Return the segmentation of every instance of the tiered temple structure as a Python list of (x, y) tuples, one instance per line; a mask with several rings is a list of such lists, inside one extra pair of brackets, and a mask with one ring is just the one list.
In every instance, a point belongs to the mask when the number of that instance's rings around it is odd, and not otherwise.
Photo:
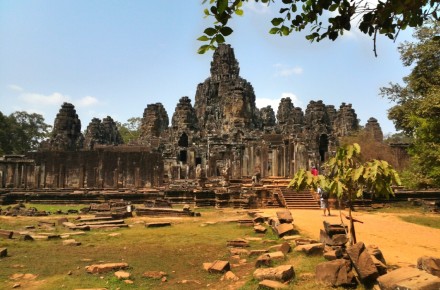
[[(42, 144), (40, 151), (31, 153), (23, 157), (10, 157), (0, 161), (0, 187), (25, 188), (70, 188), (74, 189), (89, 188), (138, 188), (171, 186), (193, 179), (195, 186), (203, 187), (208, 180), (219, 179), (222, 186), (227, 186), (235, 180), (245, 180), (256, 176), (260, 179), (272, 177), (289, 178), (301, 168), (308, 169), (314, 166), (319, 167), (335, 150), (341, 137), (348, 135), (360, 128), (356, 113), (350, 104), (342, 103), (338, 109), (321, 101), (311, 101), (304, 112), (293, 104), (290, 98), (282, 98), (276, 112), (269, 106), (258, 110), (255, 103), (256, 97), (252, 85), (240, 76), (239, 64), (230, 45), (221, 44), (215, 52), (211, 63), (210, 76), (202, 83), (198, 84), (193, 105), (190, 98), (185, 96), (180, 99), (172, 116), (170, 126), (168, 114), (161, 103), (149, 104), (143, 113), (140, 138), (136, 144), (124, 145), (115, 123), (110, 116), (102, 120), (94, 118), (88, 126), (84, 137), (81, 131), (81, 123), (72, 104), (64, 103), (55, 120), (54, 129), (50, 138)], [(367, 125), (375, 138), (381, 138), (382, 133), (376, 119), (371, 118)]]

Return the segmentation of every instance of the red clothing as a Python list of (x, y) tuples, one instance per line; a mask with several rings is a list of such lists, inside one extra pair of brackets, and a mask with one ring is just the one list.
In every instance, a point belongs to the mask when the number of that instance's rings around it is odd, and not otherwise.
[(311, 172), (313, 176), (317, 176), (318, 174), (318, 170), (316, 168), (312, 168), (311, 171)]

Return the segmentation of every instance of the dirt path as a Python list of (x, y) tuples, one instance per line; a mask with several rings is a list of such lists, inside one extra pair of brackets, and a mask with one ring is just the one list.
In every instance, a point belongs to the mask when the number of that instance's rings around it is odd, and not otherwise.
[[(383, 253), (388, 265), (396, 265), (401, 266), (417, 264), (417, 258), (424, 255), (440, 257), (440, 229), (436, 229), (405, 222), (398, 217), (398, 214), (370, 213), (354, 212), (353, 217), (364, 222), (363, 224), (355, 223), (357, 240), (369, 244), (377, 245)], [(331, 216), (323, 216), (321, 210), (291, 210), (294, 219), (294, 223), (300, 232), (312, 238), (319, 239), (319, 230), (323, 228), (323, 220), (333, 223), (340, 223), (339, 211), (333, 211)], [(347, 216), (349, 212), (344, 212)]]

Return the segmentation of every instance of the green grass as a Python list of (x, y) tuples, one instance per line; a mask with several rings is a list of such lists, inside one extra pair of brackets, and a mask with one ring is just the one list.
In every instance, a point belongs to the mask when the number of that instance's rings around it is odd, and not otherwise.
[[(226, 289), (235, 282), (227, 281), (220, 281), (221, 274), (210, 274), (203, 269), (203, 263), (231, 259), (227, 244), (228, 240), (249, 236), (254, 237), (262, 237), (263, 241), (250, 241), (250, 249), (266, 249), (275, 244), (283, 242), (268, 228), (266, 235), (256, 234), (252, 227), (240, 226), (233, 222), (225, 222), (225, 220), (249, 218), (243, 211), (209, 209), (204, 211), (201, 217), (194, 217), (159, 219), (172, 221), (172, 227), (154, 228), (146, 228), (142, 222), (158, 221), (157, 218), (145, 217), (125, 220), (130, 228), (111, 230), (92, 230), (84, 235), (72, 237), (83, 244), (77, 247), (63, 246), (62, 240), (34, 241), (7, 240), (0, 238), (0, 247), (8, 247), (8, 257), (0, 259), (0, 289), (10, 289), (15, 283), (20, 282), (23, 289), (69, 289), (82, 288), (133, 289)], [(297, 277), (289, 284), (289, 289), (329, 289), (315, 283), (313, 276), (316, 264), (325, 261), (322, 257), (307, 257), (301, 253), (291, 252), (284, 261), (274, 263), (274, 265), (293, 264)], [(129, 264), (128, 270), (134, 283), (130, 285), (116, 279), (113, 272), (102, 274), (88, 274), (85, 270), (85, 266), (103, 262), (125, 262)], [(77, 215), (52, 215), (47, 217), (8, 217), (0, 216), (0, 228), (20, 231), (27, 225), (36, 225), (36, 232), (48, 232), (44, 229), (38, 229), (38, 220), (54, 221), (62, 217), (67, 217), (73, 222)], [(247, 259), (247, 263), (231, 270), (240, 278), (236, 287), (243, 290), (257, 288), (258, 282), (252, 278), (256, 257), (241, 257)], [(167, 282), (141, 277), (145, 271), (162, 271), (168, 273)], [(17, 273), (31, 273), (38, 276), (35, 281), (13, 281), (8, 277)], [(56, 226), (55, 233), (69, 232), (63, 226)], [(121, 233), (116, 238), (108, 235), (112, 233)], [(180, 283), (184, 280), (196, 281), (188, 284)], [(211, 221), (216, 223), (204, 224)]]
[(400, 216), (401, 219), (407, 222), (438, 229), (440, 229), (440, 216), (429, 216), (413, 215), (409, 215), (407, 216)]

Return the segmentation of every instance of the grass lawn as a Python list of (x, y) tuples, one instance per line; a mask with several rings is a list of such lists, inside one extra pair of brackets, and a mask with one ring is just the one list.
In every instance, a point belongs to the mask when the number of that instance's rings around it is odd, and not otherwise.
[[(73, 238), (82, 243), (80, 246), (63, 246), (62, 239), (42, 241), (22, 241), (17, 238), (8, 240), (0, 238), (0, 248), (4, 247), (8, 248), (8, 257), (0, 259), (0, 289), (10, 289), (15, 283), (21, 283), (21, 289), (66, 289), (89, 288), (126, 289), (227, 289), (231, 285), (236, 289), (256, 289), (258, 284), (252, 277), (256, 257), (241, 257), (247, 261), (231, 270), (240, 278), (237, 282), (221, 281), (221, 274), (211, 274), (203, 269), (203, 263), (231, 259), (227, 243), (230, 239), (249, 237), (262, 237), (260, 241), (251, 241), (251, 249), (266, 249), (272, 245), (283, 243), (270, 230), (264, 235), (255, 234), (252, 227), (240, 226), (230, 219), (249, 218), (245, 212), (230, 209), (224, 210), (203, 210), (202, 217), (168, 218), (148, 218), (144, 217), (125, 219), (130, 228), (107, 230), (95, 229)], [(294, 266), (296, 277), (289, 285), (289, 289), (329, 289), (315, 283), (314, 274), (316, 264), (325, 261), (322, 256), (316, 257), (307, 257), (302, 254), (292, 252), (284, 260), (274, 265), (289, 264)], [(0, 228), (23, 232), (25, 226), (34, 225), (37, 232), (48, 231), (43, 229), (38, 229), (38, 220), (53, 221), (65, 216), (72, 222), (78, 215), (52, 215), (47, 217), (8, 217), (0, 216)], [(127, 270), (131, 275), (132, 284), (127, 284), (115, 278), (113, 272), (102, 274), (90, 274), (85, 271), (85, 266), (105, 262), (126, 262), (130, 266)], [(147, 271), (162, 271), (168, 274), (166, 282), (145, 278), (141, 275)], [(172, 227), (147, 228), (143, 225), (146, 221), (172, 221)], [(13, 274), (36, 274), (36, 279), (11, 279)], [(61, 226), (56, 226), (54, 233), (64, 233), (69, 231)], [(65, 212), (73, 206), (56, 206), (54, 210), (61, 209)], [(42, 209), (49, 210), (45, 205), (25, 205)], [(112, 232), (121, 235), (111, 236)]]

